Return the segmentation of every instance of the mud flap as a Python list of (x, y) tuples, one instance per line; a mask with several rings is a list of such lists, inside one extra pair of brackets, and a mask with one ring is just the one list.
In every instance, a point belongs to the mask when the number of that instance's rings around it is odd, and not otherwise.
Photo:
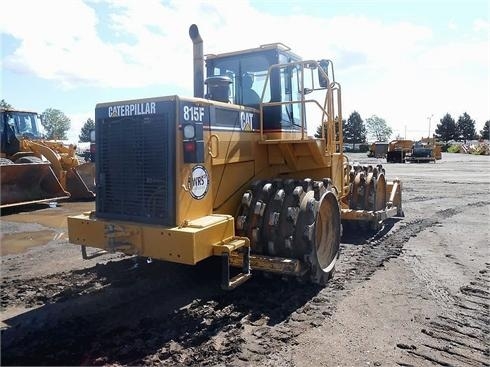
[(24, 163), (16, 164), (2, 165), (0, 169), (1, 175), (1, 185), (0, 208), (22, 205), (41, 202), (52, 201), (69, 198), (70, 194), (64, 190), (52, 169), (49, 163)]

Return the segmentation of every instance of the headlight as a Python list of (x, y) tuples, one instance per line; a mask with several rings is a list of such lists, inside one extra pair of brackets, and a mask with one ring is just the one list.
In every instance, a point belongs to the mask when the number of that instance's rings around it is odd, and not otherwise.
[(183, 131), (184, 139), (194, 139), (195, 137), (195, 129), (194, 125), (190, 124), (186, 124), (185, 126), (184, 124)]

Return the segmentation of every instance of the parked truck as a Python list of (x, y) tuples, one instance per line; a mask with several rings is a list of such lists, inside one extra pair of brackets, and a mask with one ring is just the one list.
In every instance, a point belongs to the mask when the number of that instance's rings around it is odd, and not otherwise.
[(417, 141), (401, 139), (403, 140), (394, 140), (389, 143), (387, 148), (386, 159), (388, 163), (403, 163), (407, 162), (416, 163), (434, 162), (442, 158), (441, 149), (440, 145), (437, 144), (434, 138), (428, 139), (423, 137), (421, 140)]

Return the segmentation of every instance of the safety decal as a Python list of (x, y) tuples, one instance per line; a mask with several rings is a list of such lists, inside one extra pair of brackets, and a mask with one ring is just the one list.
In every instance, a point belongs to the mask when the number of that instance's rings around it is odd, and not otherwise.
[(198, 200), (202, 199), (207, 194), (209, 186), (209, 176), (207, 171), (205, 167), (201, 165), (194, 166), (190, 175), (188, 179), (188, 187), (192, 197)]

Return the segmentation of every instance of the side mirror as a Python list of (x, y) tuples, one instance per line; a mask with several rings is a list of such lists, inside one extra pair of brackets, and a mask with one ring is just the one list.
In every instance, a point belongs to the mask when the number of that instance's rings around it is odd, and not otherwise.
[(319, 65), (318, 76), (319, 80), (318, 80), (320, 87), (325, 88), (327, 88), (329, 84), (328, 69), (330, 61), (328, 60), (321, 60), (319, 61)]
[(90, 141), (91, 143), (95, 143), (95, 130), (90, 130)]

